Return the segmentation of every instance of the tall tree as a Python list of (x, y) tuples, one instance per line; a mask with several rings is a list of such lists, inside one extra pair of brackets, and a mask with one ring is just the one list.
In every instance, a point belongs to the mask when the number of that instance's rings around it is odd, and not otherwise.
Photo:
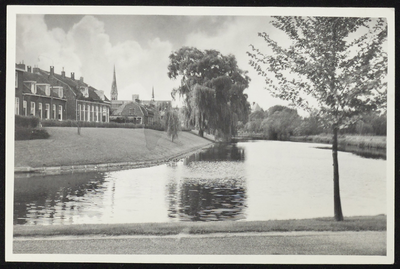
[(387, 37), (387, 23), (385, 19), (325, 17), (274, 17), (271, 22), (274, 27), (286, 33), (291, 42), (289, 47), (280, 45), (265, 32), (259, 34), (273, 51), (268, 56), (252, 45), (249, 53), (250, 63), (266, 81), (268, 88), (274, 96), (291, 101), (298, 106), (305, 109), (311, 109), (314, 101), (319, 110), (329, 122), (333, 132), (332, 150), (334, 173), (334, 211), (335, 219), (339, 221), (343, 220), (340, 198), (339, 185), (339, 173), (337, 143), (338, 130), (345, 127), (357, 113), (374, 110), (386, 106), (386, 93), (387, 55), (384, 50), (384, 44)]
[(235, 133), (237, 122), (240, 121), (246, 122), (249, 112), (250, 105), (247, 101), (247, 95), (242, 92), (248, 87), (250, 79), (245, 71), (238, 68), (237, 61), (233, 55), (226, 56), (215, 50), (209, 50), (201, 51), (192, 47), (183, 47), (169, 56), (168, 77), (172, 79), (180, 78), (181, 82), (180, 86), (173, 90), (171, 94), (173, 98), (178, 94), (184, 99), (187, 115), (191, 121), (195, 123), (199, 129), (199, 134), (202, 135), (205, 129), (212, 129), (225, 136), (230, 136)]

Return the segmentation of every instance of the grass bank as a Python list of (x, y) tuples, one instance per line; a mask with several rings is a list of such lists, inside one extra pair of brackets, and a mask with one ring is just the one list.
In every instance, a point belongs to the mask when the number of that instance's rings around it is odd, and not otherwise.
[[(386, 149), (386, 136), (372, 136), (350, 135), (342, 135), (338, 137), (338, 142), (339, 146), (352, 146), (362, 148), (367, 148)], [(302, 142), (321, 143), (332, 144), (332, 135), (324, 134), (319, 135), (305, 136), (294, 136), (290, 137), (290, 140), (296, 142)]]
[(165, 132), (148, 129), (101, 128), (82, 128), (79, 136), (76, 127), (45, 127), (50, 135), (50, 139), (40, 140), (15, 141), (15, 167), (42, 167), (113, 163), (132, 162), (161, 161), (197, 148), (211, 144), (211, 142), (188, 132), (180, 132), (178, 138), (172, 142), (167, 136)]
[(92, 224), (88, 225), (78, 224), (74, 225), (36, 226), (32, 226), (14, 225), (14, 236), (19, 237), (38, 236), (36, 237), (59, 236), (101, 235), (117, 236), (115, 235), (172, 235), (181, 233), (196, 234), (225, 233), (256, 232), (282, 232), (305, 231), (386, 231), (386, 215), (379, 215), (375, 216), (367, 216), (349, 217), (339, 223), (332, 218), (320, 218), (293, 220), (248, 221), (204, 222), (152, 223), (136, 224)]

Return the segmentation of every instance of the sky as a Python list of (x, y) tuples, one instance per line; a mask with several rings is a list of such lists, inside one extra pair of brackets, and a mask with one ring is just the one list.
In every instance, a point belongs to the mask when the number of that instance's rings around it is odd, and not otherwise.
[[(250, 103), (257, 102), (264, 110), (276, 104), (288, 105), (288, 103), (270, 96), (265, 87), (264, 79), (256, 73), (248, 63), (249, 59), (246, 52), (250, 50), (250, 43), (268, 52), (267, 47), (262, 38), (258, 37), (258, 32), (266, 32), (276, 40), (285, 40), (285, 36), (275, 30), (270, 23), (270, 16), (203, 16), (145, 15), (58, 15), (17, 14), (16, 41), (16, 62), (49, 70), (52, 64), (55, 68), (55, 72), (60, 74), (63, 68), (68, 77), (74, 71), (76, 80), (82, 76), (85, 82), (99, 90), (103, 90), (109, 99), (111, 89), (114, 64), (115, 66), (118, 91), (120, 100), (132, 100), (132, 94), (139, 94), (140, 99), (148, 101), (151, 97), (151, 91), (154, 86), (155, 100), (171, 100), (171, 91), (179, 85), (179, 80), (170, 80), (167, 75), (168, 58), (170, 54), (184, 46), (192, 46), (201, 50), (210, 49), (215, 49), (226, 55), (231, 54), (235, 55), (240, 69), (249, 71), (251, 82), (249, 88), (245, 90)], [(181, 106), (180, 101), (173, 104)]]

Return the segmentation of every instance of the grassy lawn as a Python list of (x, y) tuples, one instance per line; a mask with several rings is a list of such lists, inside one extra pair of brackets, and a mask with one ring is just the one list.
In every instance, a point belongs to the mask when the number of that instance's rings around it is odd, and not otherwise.
[(190, 234), (228, 233), (249, 232), (282, 232), (305, 231), (386, 231), (386, 215), (349, 217), (339, 223), (332, 218), (317, 218), (311, 219), (289, 220), (254, 221), (244, 222), (240, 221), (210, 222), (188, 222), (166, 223), (123, 224), (96, 224), (86, 225), (80, 224), (72, 225), (34, 226), (14, 225), (14, 236), (55, 236), (78, 235), (169, 235), (178, 234), (183, 231)]
[(50, 139), (38, 140), (15, 141), (15, 167), (28, 166), (32, 167), (77, 165), (126, 162), (145, 161), (156, 161), (175, 156), (206, 145), (211, 143), (211, 142), (187, 132), (180, 132), (179, 137), (172, 142), (170, 138), (167, 137), (166, 132), (157, 131), (149, 129), (102, 128), (81, 128), (81, 134), (77, 135), (77, 128), (73, 127), (45, 127), (50, 135)]

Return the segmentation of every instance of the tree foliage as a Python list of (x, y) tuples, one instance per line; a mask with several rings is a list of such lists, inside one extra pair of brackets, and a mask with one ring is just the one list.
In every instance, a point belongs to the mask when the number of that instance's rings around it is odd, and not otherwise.
[(173, 109), (169, 109), (165, 114), (165, 128), (167, 132), (168, 137), (171, 137), (172, 143), (174, 140), (174, 139), (178, 137), (178, 132), (180, 129), (181, 124), (179, 119), (178, 112)]
[(286, 140), (294, 134), (294, 130), (300, 125), (301, 119), (296, 110), (289, 108), (285, 108), (282, 110), (275, 110), (275, 112), (262, 121), (261, 126), (262, 129), (269, 139), (276, 140)]
[(247, 101), (247, 95), (242, 92), (248, 87), (250, 79), (245, 71), (238, 68), (236, 58), (232, 55), (225, 56), (215, 50), (209, 50), (201, 51), (192, 47), (182, 47), (181, 49), (173, 53), (169, 56), (168, 77), (172, 79), (176, 79), (180, 78), (181, 82), (180, 86), (172, 91), (171, 95), (174, 99), (177, 94), (184, 99), (186, 109), (185, 118), (188, 122), (194, 123), (199, 129), (200, 135), (205, 129), (214, 130), (223, 136), (229, 136), (235, 134), (238, 121), (246, 122), (249, 112), (250, 105)]
[(338, 129), (347, 127), (357, 113), (385, 109), (386, 101), (387, 84), (385, 80), (387, 72), (387, 55), (384, 46), (387, 36), (387, 24), (385, 19), (380, 18), (376, 19), (349, 17), (274, 17), (271, 25), (285, 33), (291, 42), (290, 47), (283, 47), (275, 41), (266, 33), (259, 33), (273, 52), (268, 56), (252, 45), (249, 53), (250, 63), (260, 75), (264, 77), (268, 88), (273, 96), (292, 101), (297, 106), (307, 110), (313, 109), (312, 102), (316, 102), (318, 111), (332, 128), (333, 132), (333, 139), (332, 150), (334, 173), (334, 211), (336, 220), (343, 220), (339, 191), (339, 173), (337, 153), (337, 139)]
[[(250, 63), (266, 80), (268, 88), (273, 95), (282, 99), (291, 101), (298, 106), (304, 109), (309, 110), (313, 108), (309, 100), (316, 100), (319, 112), (325, 115), (330, 125), (337, 124), (339, 128), (343, 128), (348, 124), (351, 117), (361, 112), (385, 108), (386, 102), (387, 84), (385, 80), (387, 72), (387, 55), (383, 47), (387, 34), (386, 20), (380, 19), (375, 21), (365, 18), (294, 17), (274, 17), (275, 19), (272, 23), (276, 28), (285, 32), (293, 43), (287, 48), (283, 47), (269, 37), (268, 33), (258, 33), (272, 50), (272, 55), (265, 55), (258, 49), (251, 45), (252, 51), (247, 53), (250, 57)], [(361, 30), (365, 34), (360, 34)]]

